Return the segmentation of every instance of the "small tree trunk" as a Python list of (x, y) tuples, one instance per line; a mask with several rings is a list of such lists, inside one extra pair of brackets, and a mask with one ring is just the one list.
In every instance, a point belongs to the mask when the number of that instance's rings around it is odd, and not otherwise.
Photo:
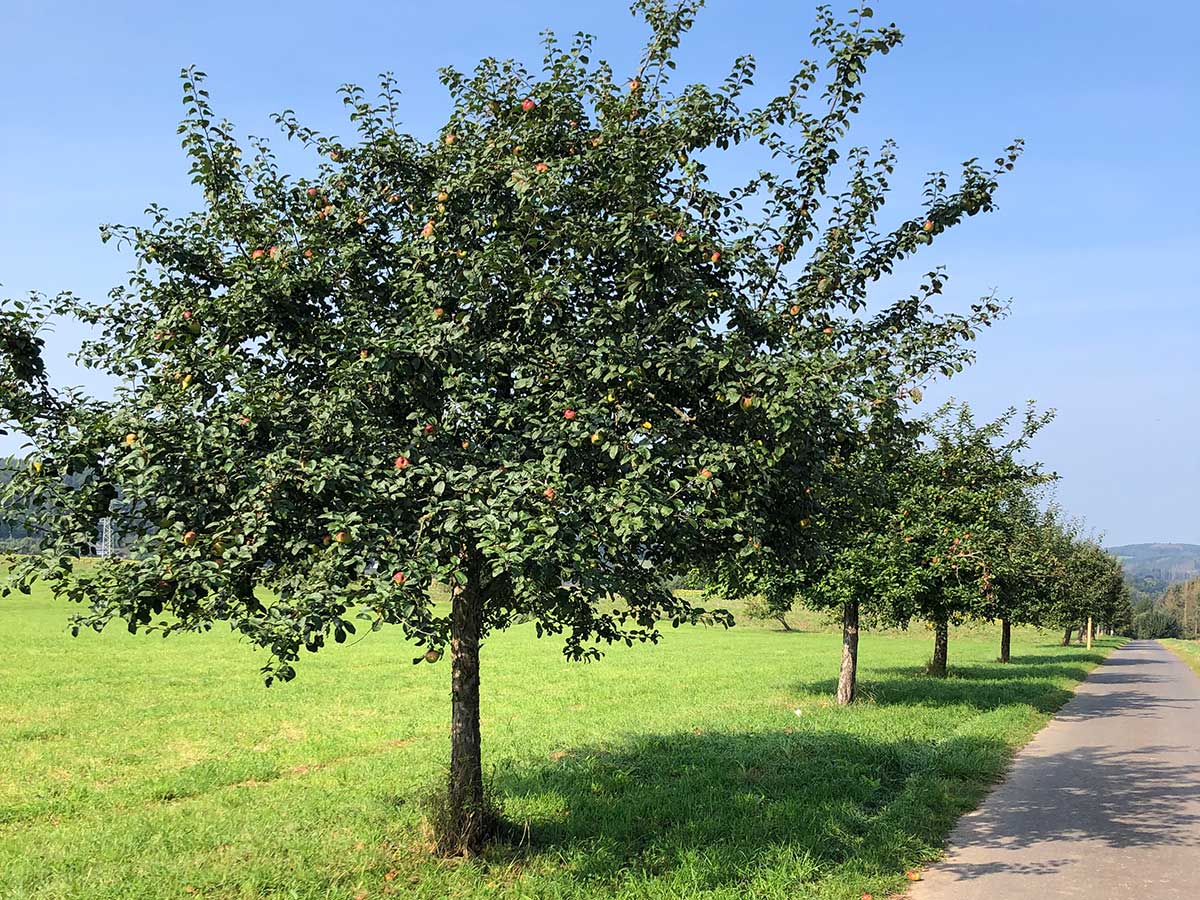
[(1092, 649), (1093, 639), (1093, 618), (1089, 615), (1087, 622), (1087, 635), (1086, 644), (1088, 650)]
[(1008, 618), (1001, 619), (1002, 628), (1000, 654), (1000, 662), (1007, 663), (1010, 661), (1011, 649), (1011, 624)]
[(948, 620), (935, 621), (935, 637), (933, 658), (930, 667), (930, 674), (939, 677), (945, 677), (947, 673), (948, 653)]
[(466, 585), (456, 589), (452, 600), (450, 645), (452, 689), (451, 752), (446, 821), (440, 824), (443, 833), (438, 836), (439, 850), (444, 853), (475, 854), (487, 839), (490, 824), (485, 803), (482, 773), (480, 724), (480, 672), (479, 659), (483, 614), (483, 599), (477, 571), (471, 571)]
[(855, 599), (843, 605), (843, 632), (841, 665), (837, 693), (837, 701), (840, 706), (853, 702), (856, 691), (856, 676), (859, 634), (859, 601)]
[(776, 617), (785, 632), (790, 632), (793, 630), (787, 620), (785, 614), (780, 614)]
[(1066, 647), (1070, 645), (1070, 643), (1073, 631), (1073, 626), (1066, 626), (1065, 633), (1062, 642), (1062, 646)]

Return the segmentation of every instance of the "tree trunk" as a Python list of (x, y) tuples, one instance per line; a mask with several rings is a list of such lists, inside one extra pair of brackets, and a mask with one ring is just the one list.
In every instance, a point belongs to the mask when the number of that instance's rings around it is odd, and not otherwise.
[(1072, 634), (1074, 629), (1073, 626), (1066, 626), (1065, 633), (1062, 642), (1062, 646), (1066, 647), (1070, 645)]
[(440, 824), (444, 833), (438, 836), (439, 849), (444, 853), (470, 855), (476, 853), (489, 836), (490, 824), (485, 801), (482, 773), (480, 723), (480, 680), (479, 657), (483, 616), (483, 599), (477, 566), (470, 564), (467, 584), (455, 590), (452, 601), (450, 646), (452, 687), (451, 753), (446, 821)]
[(859, 601), (855, 599), (843, 605), (843, 631), (841, 664), (837, 692), (837, 701), (840, 706), (853, 702), (856, 691), (856, 678), (859, 632)]
[(1000, 662), (1007, 663), (1010, 661), (1011, 649), (1011, 623), (1006, 617), (1001, 620), (1002, 627), (1000, 657)]
[(1093, 618), (1089, 615), (1087, 622), (1087, 633), (1086, 644), (1088, 650), (1092, 649), (1093, 639)]
[(930, 673), (938, 677), (945, 677), (947, 673), (948, 651), (948, 623), (945, 619), (935, 623), (935, 633), (934, 652), (930, 667)]

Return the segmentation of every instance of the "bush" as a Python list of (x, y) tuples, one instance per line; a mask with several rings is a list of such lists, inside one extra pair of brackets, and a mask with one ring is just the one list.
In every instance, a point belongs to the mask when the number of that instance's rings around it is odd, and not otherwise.
[(744, 612), (748, 619), (759, 621), (777, 621), (786, 632), (793, 630), (786, 618), (786, 610), (780, 610), (771, 606), (766, 599), (756, 595), (744, 603)]
[(1136, 638), (1142, 640), (1164, 638), (1180, 638), (1182, 631), (1181, 626), (1177, 619), (1164, 611), (1155, 609), (1138, 615), (1134, 620), (1133, 626)]

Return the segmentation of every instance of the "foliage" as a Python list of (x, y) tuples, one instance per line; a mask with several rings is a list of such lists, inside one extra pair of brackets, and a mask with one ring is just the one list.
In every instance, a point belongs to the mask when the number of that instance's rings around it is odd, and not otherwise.
[(48, 385), (48, 375), (43, 358), (44, 342), (42, 334), (47, 325), (49, 307), (39, 298), (35, 297), (28, 300), (15, 300), (0, 306), (0, 436), (9, 433), (8, 422), (31, 420), (53, 402)]
[(1058, 552), (1063, 571), (1048, 598), (1048, 605), (1041, 618), (1043, 624), (1064, 627), (1082, 627), (1089, 617), (1093, 617), (1096, 625), (1107, 624), (1119, 627), (1130, 617), (1130, 598), (1119, 560), (1094, 542), (1064, 532), (1061, 538)]
[[(940, 277), (868, 321), (857, 318), (869, 282), (962, 217), (991, 207), (996, 174), (1011, 167), (1015, 146), (989, 171), (970, 161), (952, 194), (943, 175), (931, 179), (925, 210), (882, 236), (872, 229), (893, 157), (850, 152), (849, 187), (817, 215), (868, 57), (897, 45), (899, 32), (821, 15), (813, 42), (831, 57), (826, 112), (814, 117), (802, 105), (822, 66), (805, 62), (785, 93), (755, 110), (738, 106), (755, 66), (742, 57), (723, 86), (670, 89), (673, 50), (695, 9), (643, 6), (655, 34), (628, 84), (590, 58), (590, 37), (563, 48), (550, 35), (541, 79), (514, 63), (484, 60), (472, 76), (443, 71), (455, 107), (434, 143), (399, 133), (397, 85), (386, 79), (377, 104), (353, 86), (343, 92), (360, 141), (352, 145), (316, 134), (285, 112), (280, 125), (324, 158), (316, 179), (287, 179), (262, 141), (248, 156), (211, 107), (199, 72), (185, 71), (183, 141), (207, 208), (178, 219), (153, 206), (150, 225), (103, 230), (138, 255), (131, 281), (100, 306), (60, 297), (54, 310), (96, 324), (103, 336), (83, 349), (85, 362), (126, 380), (115, 403), (82, 403), (22, 421), (37, 443), (40, 474), (12, 482), (48, 530), (43, 553), (20, 577), (46, 576), (58, 592), (90, 607), (77, 624), (98, 629), (114, 618), (170, 634), (223, 620), (274, 655), (267, 677), (292, 677), (297, 654), (355, 633), (354, 610), (373, 628), (394, 623), (436, 655), (448, 640), (450, 622), (426, 601), (434, 580), (466, 586), (478, 572), (485, 631), (532, 614), (576, 656), (596, 655), (598, 643), (659, 638), (658, 620), (676, 624), (705, 617), (662, 586), (682, 556), (752, 556), (764, 543), (745, 513), (764, 468), (810, 483), (843, 432), (840, 421), (874, 402), (872, 376), (895, 369), (891, 382), (955, 363), (945, 349), (998, 311), (986, 301), (968, 318), (928, 319)], [(142, 518), (129, 563), (103, 565), (81, 577), (70, 560), (118, 495)], [(706, 154), (745, 142), (764, 146), (787, 164), (725, 194), (708, 185)], [(87, 473), (81, 489), (64, 489), (61, 473)], [(610, 596), (624, 601), (613, 613), (599, 611)], [(277, 599), (263, 605), (255, 589), (266, 587)]]
[(1162, 599), (1161, 606), (1162, 611), (1175, 618), (1180, 624), (1181, 632), (1180, 637), (1193, 639), (1200, 636), (1200, 578), (1169, 585)]
[(778, 623), (784, 631), (791, 631), (792, 627), (787, 618), (787, 611), (780, 609), (763, 597), (756, 596), (747, 599), (743, 605), (744, 614), (750, 619), (754, 621)]
[(1161, 638), (1182, 638), (1182, 631), (1179, 621), (1173, 616), (1161, 609), (1153, 609), (1133, 617), (1133, 632), (1135, 637), (1141, 640), (1147, 640)]

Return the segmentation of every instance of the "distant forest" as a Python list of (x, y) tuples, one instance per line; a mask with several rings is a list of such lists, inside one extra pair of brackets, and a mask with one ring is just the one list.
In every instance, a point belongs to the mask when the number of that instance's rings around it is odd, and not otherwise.
[(1163, 596), (1170, 585), (1200, 578), (1200, 544), (1145, 543), (1106, 548), (1121, 560), (1130, 585), (1138, 591), (1156, 598)]

